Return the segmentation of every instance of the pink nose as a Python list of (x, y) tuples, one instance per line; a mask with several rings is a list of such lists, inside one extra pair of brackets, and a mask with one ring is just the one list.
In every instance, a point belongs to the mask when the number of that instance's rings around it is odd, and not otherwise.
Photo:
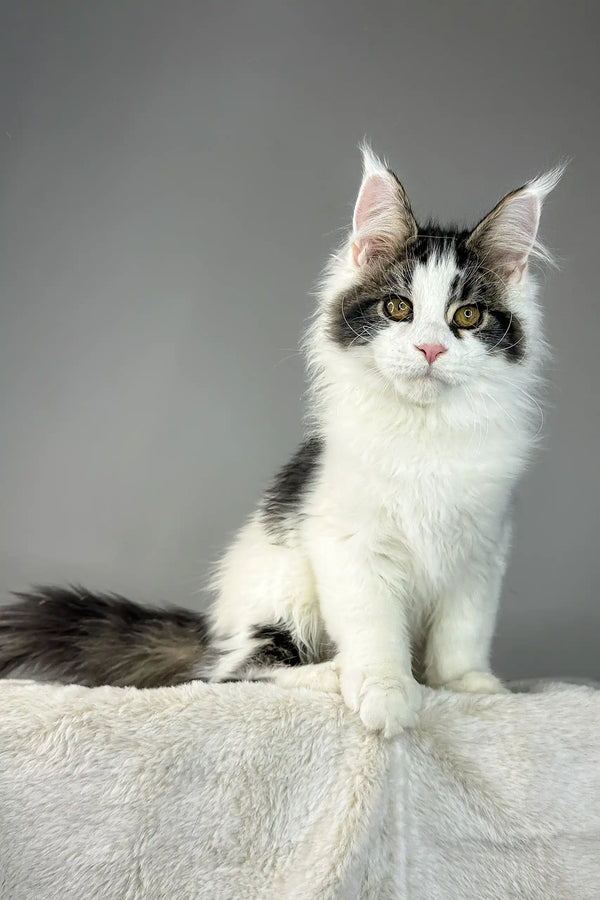
[(424, 344), (416, 347), (416, 349), (422, 352), (430, 366), (440, 355), (442, 355), (447, 349), (445, 346), (437, 344)]

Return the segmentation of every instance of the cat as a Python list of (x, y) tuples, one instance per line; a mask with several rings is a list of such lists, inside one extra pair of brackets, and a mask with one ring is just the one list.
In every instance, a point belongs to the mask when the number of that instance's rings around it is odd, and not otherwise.
[(147, 687), (191, 680), (269, 680), (285, 686), (339, 692), (368, 728), (390, 737), (416, 722), (423, 683), (456, 691), (494, 693), (505, 689), (490, 669), (490, 647), (511, 537), (511, 502), (514, 486), (536, 443), (539, 407), (536, 398), (546, 349), (530, 260), (550, 261), (536, 237), (542, 204), (563, 173), (560, 166), (506, 195), (472, 230), (446, 229), (432, 221), (418, 226), (405, 190), (393, 172), (364, 145), (363, 176), (348, 238), (331, 258), (322, 281), (318, 306), (305, 341), (310, 378), (308, 435), (303, 445), (278, 474), (218, 565), (212, 583), (217, 598), (207, 615), (178, 609), (148, 609), (116, 595), (97, 595), (80, 588), (41, 587), (19, 596), (19, 601), (0, 610), (0, 674), (31, 672), (54, 680)]

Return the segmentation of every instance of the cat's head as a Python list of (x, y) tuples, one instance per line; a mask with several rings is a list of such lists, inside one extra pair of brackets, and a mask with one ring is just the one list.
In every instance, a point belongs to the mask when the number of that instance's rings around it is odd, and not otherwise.
[(405, 191), (398, 179), (366, 146), (363, 150), (364, 174), (354, 211), (352, 231), (344, 247), (334, 256), (325, 282), (318, 322), (319, 344), (331, 363), (342, 362), (340, 370), (376, 382), (412, 403), (430, 405), (457, 391), (518, 379), (516, 371), (531, 368), (543, 345), (538, 311), (528, 267), (531, 258), (549, 259), (536, 238), (542, 204), (563, 173), (560, 167), (508, 194), (471, 230), (442, 229), (436, 223), (417, 224)]

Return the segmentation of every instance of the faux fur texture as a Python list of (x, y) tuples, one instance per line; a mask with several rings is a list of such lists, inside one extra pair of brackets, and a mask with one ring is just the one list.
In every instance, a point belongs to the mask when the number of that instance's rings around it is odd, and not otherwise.
[(417, 726), (391, 742), (367, 731), (337, 696), (308, 691), (284, 691), (270, 683), (194, 684), (151, 690), (62, 686), (4, 680), (0, 685), (0, 896), (4, 900), (280, 900), (509, 900), (597, 900), (600, 881), (600, 692), (584, 686), (550, 685), (535, 693), (472, 696), (427, 690)]

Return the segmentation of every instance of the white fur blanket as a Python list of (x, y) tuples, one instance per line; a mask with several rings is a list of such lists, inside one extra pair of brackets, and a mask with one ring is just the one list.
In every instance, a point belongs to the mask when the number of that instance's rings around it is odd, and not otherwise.
[(401, 898), (405, 900), (596, 900), (600, 895), (600, 692), (585, 686), (553, 685), (534, 693), (477, 697), (429, 691), (419, 726), (390, 743), (367, 733), (336, 697), (305, 691), (285, 691), (266, 684), (193, 684), (157, 690), (76, 687), (0, 681), (0, 897), (4, 900), (227, 900)]

